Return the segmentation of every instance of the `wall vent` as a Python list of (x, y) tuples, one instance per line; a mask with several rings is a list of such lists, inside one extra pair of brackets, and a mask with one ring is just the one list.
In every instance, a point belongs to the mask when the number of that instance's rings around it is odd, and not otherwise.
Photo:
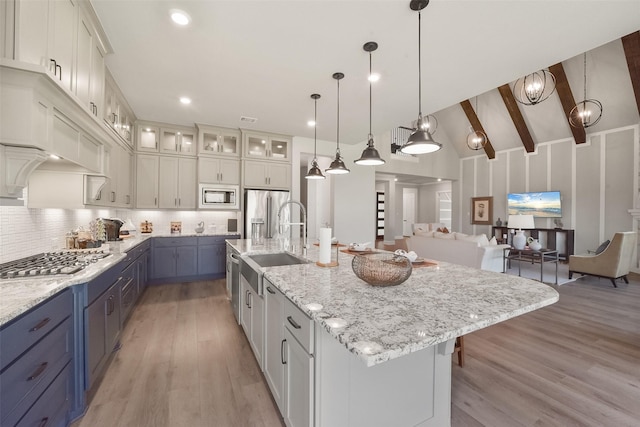
[(248, 123), (252, 124), (257, 122), (258, 119), (256, 118), (245, 116), (241, 116), (240, 121), (243, 123)]

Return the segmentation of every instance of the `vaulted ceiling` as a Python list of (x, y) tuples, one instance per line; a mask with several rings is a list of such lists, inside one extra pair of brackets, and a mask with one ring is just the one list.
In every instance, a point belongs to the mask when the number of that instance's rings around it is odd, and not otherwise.
[[(407, 126), (417, 117), (418, 97), (417, 13), (410, 10), (408, 0), (361, 1), (281, 0), (181, 0), (169, 1), (91, 0), (113, 48), (106, 62), (138, 118), (190, 126), (195, 122), (238, 128), (245, 127), (312, 138), (314, 130), (306, 125), (313, 116), (312, 92), (323, 95), (318, 102), (318, 140), (336, 141), (336, 83), (331, 77), (337, 70), (346, 74), (340, 85), (340, 142), (350, 144), (363, 142), (368, 131), (368, 54), (361, 48), (366, 41), (376, 41), (380, 46), (373, 54), (373, 70), (382, 76), (373, 88), (373, 131), (378, 134), (400, 125)], [(479, 154), (465, 148), (469, 121), (460, 103), (469, 100), (476, 114), (496, 151), (522, 146), (522, 141), (498, 88), (526, 74), (561, 62), (576, 101), (582, 98), (582, 53), (587, 51), (588, 95), (602, 101), (605, 115), (594, 131), (638, 123), (639, 118), (621, 38), (640, 29), (640, 0), (584, 1), (559, 0), (555, 1), (433, 0), (422, 13), (422, 112), (436, 115), (440, 123), (435, 138), (464, 157)], [(538, 106), (518, 107), (534, 143), (572, 137), (559, 98), (556, 94)], [(180, 8), (193, 17), (189, 27), (177, 27), (169, 20), (169, 9)], [(179, 96), (190, 96), (194, 102), (186, 107), (178, 103)], [(242, 125), (241, 115), (259, 119), (254, 125)]]

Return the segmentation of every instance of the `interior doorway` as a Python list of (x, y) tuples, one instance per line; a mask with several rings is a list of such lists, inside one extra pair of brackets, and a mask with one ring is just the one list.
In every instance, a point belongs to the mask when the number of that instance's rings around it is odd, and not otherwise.
[(411, 236), (413, 232), (413, 225), (416, 221), (417, 207), (417, 188), (403, 188), (403, 227), (403, 236)]

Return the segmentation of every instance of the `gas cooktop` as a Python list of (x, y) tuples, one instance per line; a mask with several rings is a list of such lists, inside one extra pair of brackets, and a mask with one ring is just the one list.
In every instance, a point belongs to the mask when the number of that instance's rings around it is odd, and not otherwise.
[(6, 279), (41, 276), (48, 276), (60, 274), (73, 274), (96, 262), (101, 259), (111, 255), (103, 250), (85, 250), (79, 251), (65, 250), (65, 251), (42, 253), (2, 264), (0, 264), (0, 279)]

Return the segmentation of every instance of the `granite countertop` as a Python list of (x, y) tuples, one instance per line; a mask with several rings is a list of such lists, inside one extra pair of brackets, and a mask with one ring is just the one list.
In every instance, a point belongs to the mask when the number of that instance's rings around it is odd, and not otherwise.
[(106, 243), (96, 249), (111, 252), (111, 255), (98, 261), (73, 275), (62, 275), (9, 279), (0, 279), (0, 327), (43, 301), (68, 287), (89, 282), (111, 267), (125, 258), (128, 251), (152, 237), (178, 237), (207, 236), (219, 236), (238, 235), (238, 233), (201, 233), (185, 234), (153, 233), (145, 234), (139, 233), (121, 241)]
[[(339, 266), (329, 268), (319, 267), (315, 263), (264, 268), (264, 275), (296, 305), (369, 367), (428, 347), (552, 304), (558, 300), (559, 294), (549, 286), (539, 282), (506, 274), (493, 272), (442, 262), (433, 267), (414, 268), (409, 279), (398, 286), (386, 287), (371, 286), (357, 277), (351, 267), (352, 255), (338, 252)], [(252, 245), (250, 240), (228, 240), (241, 255), (284, 251), (282, 243), (268, 240), (262, 245)], [(318, 260), (318, 248), (311, 245), (307, 254), (308, 260)]]

